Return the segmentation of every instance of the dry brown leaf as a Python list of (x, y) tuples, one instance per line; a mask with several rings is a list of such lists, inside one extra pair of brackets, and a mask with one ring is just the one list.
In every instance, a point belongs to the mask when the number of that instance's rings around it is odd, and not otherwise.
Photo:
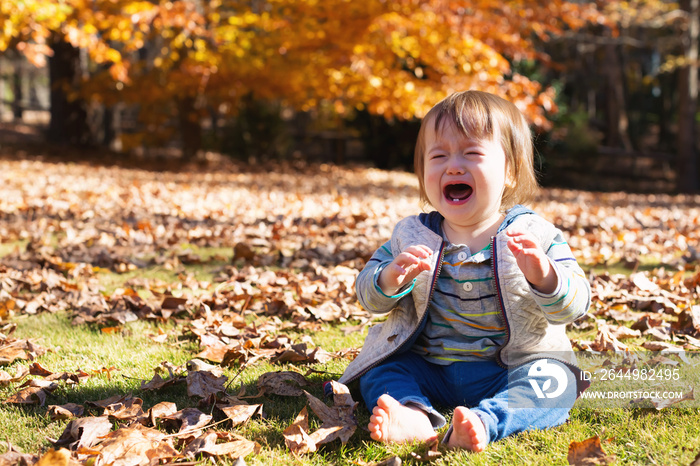
[(650, 329), (664, 324), (664, 321), (662, 317), (658, 315), (648, 314), (644, 314), (641, 318), (631, 325), (631, 328), (637, 330), (644, 332)]
[(642, 403), (646, 400), (650, 401), (655, 408), (655, 409), (659, 411), (673, 405), (686, 401), (695, 400), (694, 395), (694, 387), (690, 387), (689, 391), (684, 393), (680, 396), (675, 398), (655, 398), (657, 397), (639, 398), (631, 401), (632, 404), (637, 404)]
[(226, 355), (229, 350), (235, 350), (239, 345), (232, 345), (214, 344), (212, 345), (207, 345), (201, 352), (197, 354), (197, 358), (203, 359), (214, 362), (219, 364), (223, 363)]
[(84, 406), (72, 403), (62, 405), (49, 405), (47, 413), (52, 421), (58, 420), (69, 419), (82, 416), (84, 412)]
[(646, 349), (650, 351), (663, 351), (680, 352), (684, 351), (682, 347), (669, 343), (658, 341), (646, 341), (641, 345)]
[(33, 386), (29, 386), (20, 390), (5, 400), (6, 403), (17, 404), (33, 405), (37, 404), (42, 407), (45, 404), (48, 393), (47, 389), (45, 387)]
[(315, 443), (308, 434), (309, 427), (307, 406), (305, 406), (297, 416), (292, 424), (283, 431), (283, 434), (285, 438), (285, 443), (292, 453), (296, 455), (304, 454), (316, 451), (317, 448)]
[(223, 375), (219, 377), (207, 371), (195, 371), (189, 373), (186, 378), (188, 396), (193, 397), (209, 398), (211, 396), (225, 391), (225, 384), (228, 379), (227, 377)]
[(0, 339), (0, 365), (9, 365), (18, 360), (33, 360), (40, 356), (48, 351), (47, 349), (42, 347), (28, 339), (23, 340), (9, 339)]
[(433, 439), (420, 446), (417, 451), (412, 451), (411, 456), (416, 461), (425, 463), (429, 463), (433, 462), (442, 456), (442, 452), (439, 449), (440, 443), (438, 439)]
[(614, 352), (627, 350), (627, 346), (622, 343), (612, 334), (611, 327), (607, 324), (599, 320), (598, 327), (598, 333), (593, 343), (590, 345), (593, 350), (601, 352), (606, 351), (612, 351)]
[(300, 387), (309, 385), (306, 379), (301, 373), (289, 371), (281, 371), (279, 372), (269, 372), (261, 375), (258, 380), (257, 385), (258, 389), (263, 393), (285, 396), (300, 396), (305, 393)]
[(160, 402), (149, 409), (148, 414), (148, 418), (152, 426), (155, 426), (157, 423), (157, 419), (167, 417), (172, 415), (177, 412), (177, 408), (175, 403), (169, 402)]
[(357, 421), (354, 414), (357, 404), (352, 398), (346, 386), (332, 380), (331, 384), (334, 395), (334, 405), (329, 407), (320, 400), (304, 390), (310, 407), (321, 420), (322, 424), (320, 428), (310, 435), (315, 444), (319, 445), (331, 442), (336, 439), (340, 439), (344, 446), (354, 433), (357, 427)]
[(199, 429), (207, 426), (212, 419), (211, 415), (206, 414), (195, 408), (186, 408), (182, 410), (166, 416), (161, 416), (161, 419), (167, 421), (171, 421), (179, 426), (178, 433), (183, 435), (190, 436)]
[(71, 458), (71, 451), (62, 448), (58, 450), (51, 449), (42, 456), (34, 466), (75, 466), (81, 463)]
[(94, 401), (87, 401), (86, 404), (93, 407), (100, 408), (104, 409), (111, 405), (119, 403), (123, 403), (134, 397), (129, 394), (124, 395), (114, 395), (108, 398), (100, 400)]
[(28, 465), (34, 465), (38, 460), (38, 455), (26, 454), (22, 453), (18, 448), (7, 442), (7, 452), (0, 455), (0, 466), (12, 466), (25, 464)]
[(172, 377), (168, 379), (163, 379), (157, 372), (149, 382), (141, 381), (141, 390), (159, 390), (163, 388), (168, 387), (180, 383), (185, 382), (186, 378), (183, 376), (178, 376)]
[(170, 444), (164, 433), (136, 424), (135, 427), (122, 427), (108, 434), (96, 445), (91, 448), (99, 454), (101, 464), (116, 464), (134, 466), (157, 464), (162, 460), (174, 458), (179, 454)]
[(621, 339), (638, 338), (642, 336), (641, 331), (632, 329), (625, 326), (622, 325), (612, 328), (612, 336), (617, 339)]
[(100, 438), (108, 434), (112, 428), (112, 424), (106, 416), (89, 417), (71, 420), (60, 437), (56, 440), (49, 439), (50, 442), (59, 447), (65, 446), (72, 450), (76, 450), (82, 447), (86, 448), (90, 448), (100, 440)]
[(144, 413), (142, 407), (144, 401), (139, 398), (132, 397), (125, 400), (108, 405), (105, 409), (103, 415), (106, 415), (112, 419), (125, 421), (130, 420), (137, 420), (144, 417)]
[(182, 452), (182, 455), (187, 458), (193, 458), (202, 453), (202, 450), (208, 447), (216, 444), (218, 437), (216, 433), (211, 431), (209, 432), (205, 432), (190, 441)]
[(332, 358), (330, 354), (318, 347), (314, 348), (313, 350), (309, 349), (306, 343), (298, 343), (273, 355), (270, 360), (273, 363), (302, 363), (311, 364), (328, 362)]
[(200, 449), (200, 452), (205, 453), (211, 456), (220, 457), (225, 457), (234, 459), (239, 458), (244, 458), (255, 451), (259, 451), (259, 445), (255, 442), (242, 438), (237, 438), (232, 441), (211, 445), (207, 445)]
[(28, 367), (20, 364), (16, 368), (14, 376), (10, 376), (6, 371), (0, 371), (0, 386), (4, 386), (16, 382), (18, 382), (25, 378), (29, 373)]
[(616, 460), (615, 455), (609, 455), (602, 449), (600, 437), (596, 436), (580, 442), (572, 442), (569, 447), (567, 458), (570, 465), (577, 466), (584, 466), (605, 465), (610, 464)]
[(700, 305), (694, 305), (678, 314), (678, 320), (672, 327), (678, 332), (684, 333), (696, 337), (700, 337)]
[(240, 404), (224, 406), (217, 405), (232, 422), (232, 426), (235, 427), (246, 422), (256, 414), (262, 413), (262, 404), (257, 404), (251, 405), (242, 403)]

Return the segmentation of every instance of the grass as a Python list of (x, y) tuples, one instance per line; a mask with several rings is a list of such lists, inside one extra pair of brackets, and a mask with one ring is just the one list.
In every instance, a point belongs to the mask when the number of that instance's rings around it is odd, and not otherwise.
[[(66, 313), (44, 314), (16, 317), (16, 338), (31, 338), (53, 350), (37, 359), (42, 366), (54, 372), (83, 370), (94, 375), (74, 388), (60, 388), (51, 394), (46, 404), (82, 403), (130, 393), (144, 399), (144, 410), (162, 401), (173, 401), (179, 409), (197, 406), (197, 400), (188, 399), (184, 384), (155, 392), (140, 390), (140, 380), (151, 380), (154, 371), (164, 360), (180, 366), (199, 352), (193, 341), (172, 337), (165, 344), (153, 342), (147, 335), (157, 333), (159, 327), (180, 334), (175, 324), (158, 324), (140, 321), (126, 324), (118, 334), (107, 334), (92, 325), (72, 326)], [(567, 424), (545, 431), (529, 431), (489, 445), (484, 453), (476, 454), (447, 450), (433, 463), (437, 465), (466, 464), (474, 465), (515, 464), (547, 465), (566, 464), (569, 444), (599, 435), (607, 453), (617, 457), (617, 464), (642, 465), (690, 464), (700, 449), (700, 414), (697, 409), (669, 408), (662, 411), (640, 407), (623, 409), (597, 409), (576, 405)], [(246, 463), (252, 465), (356, 465), (380, 461), (394, 455), (401, 457), (406, 464), (414, 464), (410, 453), (416, 450), (416, 445), (385, 446), (372, 441), (365, 429), (369, 416), (363, 403), (358, 406), (357, 416), (360, 427), (347, 445), (343, 446), (337, 441), (322, 447), (319, 452), (296, 458), (287, 450), (282, 433), (306, 404), (305, 399), (270, 395), (247, 401), (262, 404), (265, 416), (255, 418), (234, 431), (262, 445), (261, 453), (246, 457)], [(40, 453), (51, 447), (46, 438), (59, 438), (68, 421), (51, 421), (47, 415), (47, 406), (36, 407), (0, 404), (0, 442), (12, 444), (27, 453)], [(192, 249), (206, 261), (173, 270), (158, 266), (120, 274), (103, 271), (98, 274), (101, 286), (108, 292), (123, 286), (130, 278), (145, 278), (173, 283), (179, 272), (191, 273), (199, 280), (211, 280), (230, 259), (230, 252)], [(229, 389), (230, 394), (244, 389), (248, 395), (257, 393), (256, 382), (262, 373), (283, 370), (296, 370), (303, 373), (310, 368), (320, 371), (309, 376), (312, 384), (307, 390), (322, 400), (322, 383), (341, 374), (347, 362), (334, 360), (329, 363), (298, 367), (265, 363), (253, 365), (237, 375), (238, 368), (226, 368), (225, 375), (234, 380)], [(360, 346), (367, 331), (345, 335), (342, 328), (353, 323), (325, 324), (320, 332), (287, 331), (290, 336), (310, 335), (315, 343), (328, 351)], [(0, 398), (5, 399), (16, 391), (17, 387), (0, 387)], [(18, 362), (3, 369), (13, 374)], [(109, 376), (100, 369), (114, 367)], [(319, 425), (312, 413), (312, 429)]]

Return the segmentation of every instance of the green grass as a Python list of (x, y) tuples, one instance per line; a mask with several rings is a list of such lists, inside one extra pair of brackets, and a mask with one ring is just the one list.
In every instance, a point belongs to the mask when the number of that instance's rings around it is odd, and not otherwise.
[[(179, 409), (197, 406), (197, 400), (188, 399), (184, 384), (156, 392), (140, 390), (140, 380), (151, 380), (154, 369), (165, 360), (179, 366), (199, 352), (195, 342), (182, 337), (181, 328), (172, 323), (160, 324), (139, 321), (126, 324), (118, 334), (106, 334), (95, 326), (72, 326), (68, 314), (44, 314), (14, 318), (18, 326), (14, 338), (31, 338), (53, 350), (37, 359), (42, 366), (54, 372), (81, 370), (96, 374), (77, 386), (60, 388), (50, 395), (44, 407), (0, 404), (0, 443), (9, 443), (28, 453), (39, 453), (51, 448), (46, 438), (59, 438), (68, 421), (51, 421), (46, 414), (48, 405), (94, 401), (118, 394), (132, 394), (144, 399), (144, 410), (162, 401), (175, 402)], [(601, 437), (606, 453), (617, 456), (617, 464), (646, 465), (690, 464), (700, 449), (700, 413), (697, 409), (670, 408), (660, 411), (646, 408), (602, 409), (585, 408), (576, 405), (567, 424), (549, 430), (526, 432), (489, 445), (484, 453), (477, 454), (446, 450), (435, 465), (468, 464), (472, 465), (517, 464), (543, 465), (566, 464), (569, 444), (597, 435)], [(247, 401), (263, 404), (264, 416), (255, 418), (234, 431), (262, 445), (261, 453), (246, 457), (246, 463), (252, 465), (350, 465), (382, 460), (396, 454), (407, 464), (414, 464), (410, 453), (416, 449), (415, 445), (385, 446), (372, 441), (365, 429), (369, 417), (365, 406), (361, 402), (357, 411), (359, 428), (349, 443), (342, 447), (338, 441), (322, 447), (316, 453), (296, 458), (286, 448), (282, 433), (306, 404), (305, 398), (268, 395)], [(294, 370), (304, 373), (311, 368), (320, 371), (307, 377), (312, 383), (306, 390), (322, 399), (322, 383), (340, 375), (348, 361), (334, 360), (328, 363), (309, 366), (298, 366), (263, 363), (252, 365), (238, 375), (238, 368), (227, 368), (224, 373), (233, 380), (228, 393), (235, 394), (243, 390), (248, 396), (257, 393), (256, 381), (265, 371)], [(356, 323), (324, 324), (320, 332), (285, 331), (291, 338), (309, 334), (315, 343), (330, 352), (361, 345), (367, 330), (346, 335), (342, 329)], [(159, 266), (121, 274), (102, 271), (98, 275), (101, 284), (108, 293), (121, 286), (132, 277), (174, 282), (178, 273)], [(186, 266), (183, 270), (201, 280), (211, 279), (231, 258), (220, 259), (222, 251), (199, 251), (200, 257), (214, 257), (211, 261)], [(166, 343), (154, 343), (147, 335), (157, 333), (159, 327), (173, 334)], [(5, 399), (17, 390), (16, 384), (11, 387), (0, 387), (0, 399)], [(115, 367), (110, 378), (98, 371)], [(20, 362), (3, 369), (12, 374)], [(571, 337), (591, 338), (588, 331)], [(312, 429), (318, 427), (318, 421), (312, 413)], [(219, 428), (231, 429), (224, 422)]]
[(11, 253), (18, 251), (25, 250), (28, 241), (24, 240), (18, 240), (16, 241), (0, 242), (0, 258), (1, 258)]

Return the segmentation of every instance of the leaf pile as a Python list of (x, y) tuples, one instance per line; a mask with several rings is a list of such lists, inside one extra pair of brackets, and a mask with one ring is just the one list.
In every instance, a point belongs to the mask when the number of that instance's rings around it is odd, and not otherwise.
[[(142, 400), (132, 395), (116, 395), (104, 400), (88, 401), (82, 404), (49, 405), (48, 414), (52, 420), (70, 419), (61, 436), (49, 441), (62, 456), (76, 464), (156, 464), (161, 461), (190, 460), (202, 455), (218, 458), (241, 459), (251, 453), (260, 451), (260, 445), (231, 431), (254, 416), (262, 413), (263, 404), (249, 404), (240, 397), (226, 393), (227, 377), (221, 374), (221, 369), (195, 359), (187, 363), (185, 368), (164, 364), (156, 370), (156, 374), (150, 382), (142, 381), (141, 390), (159, 390), (175, 384), (186, 384), (189, 398), (201, 399), (200, 406), (208, 406), (209, 413), (215, 408), (221, 420), (215, 421), (213, 416), (195, 408), (177, 409), (175, 403), (163, 401), (145, 411)], [(295, 372), (265, 373), (259, 383), (260, 393), (246, 398), (258, 397), (268, 393), (284, 396), (306, 395), (310, 406), (322, 421), (321, 427), (308, 438), (310, 443), (305, 451), (290, 446), (294, 454), (315, 451), (316, 446), (339, 439), (345, 444), (354, 432), (357, 424), (354, 414), (356, 405), (345, 386), (336, 382), (330, 382), (334, 396), (334, 406), (326, 406), (322, 401), (305, 391), (279, 389), (284, 386), (292, 388), (287, 382), (294, 378), (301, 386), (309, 384), (303, 375)], [(12, 381), (18, 381), (29, 375), (39, 376), (22, 385), (20, 391), (4, 401), (15, 404), (44, 404), (48, 395), (62, 384), (64, 388), (77, 385), (89, 375), (83, 372), (55, 374), (35, 363), (28, 369), (21, 366)], [(55, 449), (40, 458), (35, 455), (21, 455), (25, 464), (41, 464), (56, 453)], [(19, 452), (12, 450), (0, 456), (0, 464), (11, 463), (18, 459)], [(170, 377), (164, 380), (158, 373), (166, 369)], [(220, 424), (227, 424), (227, 430), (215, 429)], [(289, 429), (296, 428), (296, 422)]]
[[(287, 330), (323, 331), (324, 325), (357, 321), (347, 332), (358, 331), (370, 322), (354, 295), (354, 279), (376, 248), (388, 239), (398, 219), (419, 212), (416, 180), (411, 174), (321, 165), (246, 167), (223, 160), (215, 172), (198, 167), (186, 172), (159, 173), (127, 168), (0, 160), (0, 236), (4, 249), (0, 267), (0, 365), (15, 365), (14, 372), (0, 370), (0, 385), (22, 384), (6, 403), (43, 405), (56, 387), (72, 387), (93, 374), (81, 371), (53, 374), (35, 362), (46, 350), (36, 341), (14, 339), (12, 317), (43, 312), (69, 312), (75, 325), (96, 324), (105, 332), (118, 331), (125, 323), (140, 319), (178, 323), (177, 330), (150, 336), (157, 343), (183, 338), (196, 340), (200, 350), (185, 369), (162, 365), (151, 380), (142, 381), (141, 390), (154, 392), (179, 383), (233, 427), (262, 412), (261, 405), (250, 405), (229, 393), (222, 366), (248, 367), (262, 360), (277, 364), (314, 364), (334, 358), (353, 358), (356, 347), (330, 353), (315, 345), (311, 336), (296, 339), (287, 335)], [(700, 350), (700, 228), (700, 197), (645, 196), (544, 190), (533, 209), (562, 228), (580, 263), (589, 268), (594, 300), (589, 319), (572, 324), (583, 336), (574, 344), (583, 351)], [(75, 462), (98, 458), (108, 464), (136, 450), (155, 461), (191, 458), (201, 453), (213, 456), (242, 457), (260, 447), (225, 430), (213, 429), (204, 412), (160, 404), (145, 411), (139, 398), (130, 397), (105, 403), (50, 407), (51, 416), (73, 419), (49, 455), (69, 455)], [(295, 455), (314, 451), (318, 445), (339, 438), (344, 444), (355, 430), (354, 405), (336, 385), (333, 406), (327, 406), (305, 391), (306, 377), (294, 371), (267, 373), (258, 379), (258, 395), (303, 396), (320, 420), (320, 429), (309, 433), (308, 410), (302, 411), (284, 433), (286, 444)], [(120, 287), (109, 291), (100, 283), (105, 275), (126, 274)], [(171, 272), (173, 281), (144, 278), (140, 272), (156, 268)], [(215, 271), (205, 279), (191, 270), (205, 265)], [(99, 440), (82, 437), (87, 430), (103, 430)], [(600, 272), (611, 267), (627, 269), (628, 273)], [(103, 368), (108, 377), (115, 368)], [(81, 423), (96, 423), (86, 430)], [(22, 455), (12, 450), (5, 455)]]

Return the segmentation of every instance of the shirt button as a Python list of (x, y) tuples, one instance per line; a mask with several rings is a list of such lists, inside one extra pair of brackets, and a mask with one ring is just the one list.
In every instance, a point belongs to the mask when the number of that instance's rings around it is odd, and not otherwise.
[(463, 289), (468, 292), (469, 292), (472, 290), (473, 286), (471, 282), (465, 282), (463, 285)]
[(458, 259), (459, 261), (463, 261), (467, 259), (467, 253), (465, 252), (460, 252), (458, 255)]

